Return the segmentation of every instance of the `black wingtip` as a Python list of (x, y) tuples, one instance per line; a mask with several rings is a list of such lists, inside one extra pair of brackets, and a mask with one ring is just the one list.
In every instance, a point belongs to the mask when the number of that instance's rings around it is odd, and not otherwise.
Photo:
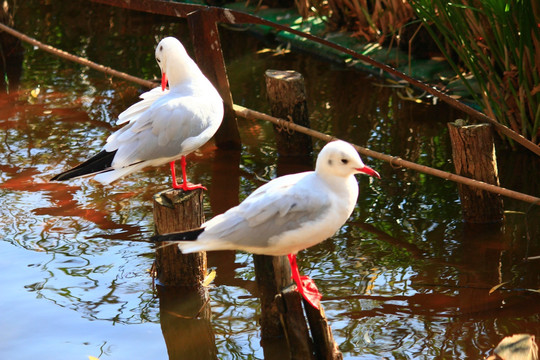
[(153, 236), (150, 239), (151, 242), (180, 241), (192, 241), (197, 240), (198, 236), (204, 231), (204, 228), (200, 228), (196, 229), (190, 230), (180, 232)]
[(82, 176), (105, 171), (111, 166), (113, 160), (116, 153), (116, 150), (112, 152), (108, 152), (103, 150), (91, 158), (80, 164), (72, 169), (66, 171), (56, 175), (48, 181), (63, 181)]

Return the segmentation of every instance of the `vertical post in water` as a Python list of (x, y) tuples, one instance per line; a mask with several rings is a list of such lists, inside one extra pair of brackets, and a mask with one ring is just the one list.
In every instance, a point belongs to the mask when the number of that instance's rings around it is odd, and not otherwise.
[[(305, 88), (303, 76), (299, 72), (291, 71), (267, 70), (265, 73), (266, 86), (268, 99), (271, 107), (271, 115), (309, 128), (310, 127)], [(294, 132), (289, 129), (285, 121), (282, 126), (274, 125), (278, 154), (282, 156), (307, 157), (311, 156), (312, 148), (312, 139), (309, 135)]]
[[(213, 360), (217, 359), (217, 353), (214, 336), (210, 322), (211, 314), (208, 290), (203, 284), (206, 274), (206, 253), (182, 254), (177, 245), (164, 243), (156, 249), (155, 271), (159, 283), (157, 287), (160, 307), (160, 323), (170, 359), (190, 359)], [(154, 221), (158, 233), (162, 234), (198, 228), (204, 220), (203, 205), (203, 192), (200, 188), (192, 191), (184, 192), (180, 190), (168, 190), (154, 195)]]
[[(448, 127), (451, 141), (454, 164), (457, 174), (495, 185), (499, 186), (499, 182), (492, 128), (490, 124), (466, 125), (465, 121), (459, 119), (455, 122), (448, 123)], [(503, 204), (501, 195), (473, 188), (466, 185), (458, 184), (464, 220), (470, 223), (490, 223), (502, 221), (504, 213)]]
[[(266, 358), (268, 349), (278, 350), (282, 352), (288, 350), (286, 355), (273, 354), (272, 358), (282, 358), (287, 355), (294, 359), (313, 359), (312, 343), (304, 316), (300, 297), (292, 283), (290, 266), (286, 256), (274, 257), (270, 256), (254, 255), (256, 277), (261, 299), (261, 333), (263, 337), (263, 343), (268, 344), (264, 348)], [(271, 107), (272, 115), (305, 126), (309, 127), (307, 105), (303, 77), (299, 73), (291, 71), (266, 70), (265, 75), (268, 97)], [(307, 163), (311, 164), (311, 155), (312, 147), (311, 138), (303, 134), (291, 132), (284, 121), (283, 127), (274, 125), (278, 155), (277, 167), (278, 175), (288, 174), (296, 170), (288, 167)], [(279, 341), (285, 341), (285, 346), (279, 346)]]
[(235, 113), (233, 109), (233, 102), (222, 51), (217, 23), (218, 17), (214, 8), (205, 8), (188, 14), (187, 19), (190, 30), (195, 52), (195, 56), (197, 63), (205, 75), (214, 85), (223, 99), (225, 112), (223, 122), (215, 136), (216, 145), (221, 148), (240, 148), (240, 137)]
[[(261, 316), (260, 321), (262, 341), (265, 359), (304, 359), (308, 360), (313, 358), (312, 345), (302, 308), (300, 294), (290, 288), (296, 289), (291, 279), (290, 265), (286, 256), (276, 256), (254, 255), (254, 261), (257, 285), (259, 290), (261, 302)], [(290, 291), (281, 293), (285, 288)]]
[[(204, 220), (203, 205), (203, 193), (201, 189), (185, 192), (178, 190), (168, 190), (154, 195), (154, 221), (158, 234), (163, 234), (198, 228)], [(200, 286), (206, 276), (206, 253), (202, 252), (183, 255), (176, 245), (158, 247), (156, 251), (156, 258), (155, 262), (158, 282), (163, 285), (178, 286)]]

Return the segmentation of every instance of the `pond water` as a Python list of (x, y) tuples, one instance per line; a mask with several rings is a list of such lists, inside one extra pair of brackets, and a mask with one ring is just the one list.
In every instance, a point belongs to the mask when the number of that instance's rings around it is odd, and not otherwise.
[[(149, 272), (154, 260), (154, 246), (146, 241), (153, 234), (152, 195), (168, 187), (168, 167), (149, 169), (107, 186), (85, 179), (50, 184), (47, 179), (97, 152), (115, 126), (116, 115), (136, 101), (142, 89), (132, 83), (112, 78), (26, 46), (19, 86), (12, 81), (8, 93), (0, 94), (0, 223), (1, 329), (0, 354), (3, 359), (53, 358), (58, 359), (167, 359), (159, 301)], [(540, 210), (521, 202), (505, 199), (506, 218), (501, 226), (467, 227), (462, 221), (456, 184), (367, 158), (363, 160), (381, 173), (381, 180), (358, 176), (361, 191), (356, 209), (347, 223), (333, 238), (299, 254), (300, 270), (314, 279), (324, 296), (322, 303), (336, 339), (346, 359), (483, 359), (504, 336), (528, 332), (540, 338), (540, 296), (526, 289), (540, 289), (540, 261), (525, 258), (540, 255)], [(305, 76), (313, 128), (356, 144), (444, 170), (453, 170), (446, 124), (461, 115), (444, 105), (417, 104), (400, 98), (400, 89), (386, 87), (383, 79), (343, 68), (301, 53), (265, 51), (274, 47), (242, 31), (222, 28), (221, 37), (235, 103), (268, 113), (264, 87), (265, 69), (297, 70)], [(151, 80), (160, 74), (153, 55), (155, 44), (164, 36), (174, 35), (192, 48), (185, 22), (78, 1), (63, 2), (31, 0), (19, 3), (14, 16), (17, 29), (44, 42), (124, 72)], [(189, 179), (207, 185), (205, 213), (207, 219), (226, 210), (278, 173), (273, 130), (268, 123), (238, 119), (243, 143), (241, 151), (218, 150), (211, 142), (188, 158)], [(241, 252), (209, 253), (209, 267), (218, 273), (210, 292), (212, 313), (211, 326), (219, 359), (264, 359), (257, 319), (259, 311), (252, 256)], [(499, 148), (498, 157), (502, 186), (539, 196), (540, 163), (536, 157)], [(492, 287), (505, 281), (505, 285), (490, 294)], [(314, 140), (316, 152), (325, 144)]]

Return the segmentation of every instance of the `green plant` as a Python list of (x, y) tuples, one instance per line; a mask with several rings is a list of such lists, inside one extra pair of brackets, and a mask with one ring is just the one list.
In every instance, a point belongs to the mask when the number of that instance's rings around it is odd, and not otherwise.
[[(540, 141), (540, 45), (539, 2), (532, 0), (458, 0), (454, 1), (440, 0), (410, 0), (411, 4), (442, 51), (477, 103), (487, 114), (536, 143)], [(476, 82), (479, 89), (475, 91), (471, 78)], [(452, 52), (458, 57), (456, 61), (452, 56)]]

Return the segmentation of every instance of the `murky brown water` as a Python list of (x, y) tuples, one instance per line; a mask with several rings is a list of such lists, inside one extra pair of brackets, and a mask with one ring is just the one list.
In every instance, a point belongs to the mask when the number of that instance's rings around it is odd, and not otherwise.
[[(2, 231), (0, 273), (2, 277), (0, 357), (18, 359), (49, 357), (56, 359), (83, 359), (90, 355), (104, 359), (168, 358), (163, 332), (172, 330), (159, 322), (167, 317), (155, 295), (148, 271), (152, 264), (155, 250), (145, 241), (153, 232), (151, 196), (169, 185), (168, 168), (149, 169), (107, 187), (84, 179), (61, 184), (46, 182), (52, 176), (99, 150), (114, 126), (116, 115), (135, 101), (141, 90), (136, 85), (108, 77), (25, 46), (20, 87), (11, 84), (9, 93), (0, 95), (0, 224)], [(505, 199), (506, 217), (504, 225), (470, 229), (462, 223), (456, 184), (401, 169), (368, 158), (363, 160), (381, 172), (382, 181), (359, 177), (361, 193), (354, 215), (334, 238), (299, 254), (300, 270), (314, 278), (324, 296), (322, 303), (345, 359), (397, 359), (484, 358), (504, 336), (526, 332), (540, 337), (540, 297), (527, 289), (540, 289), (540, 260), (524, 261), (526, 257), (540, 255), (539, 209)], [(379, 86), (385, 81), (292, 52), (280, 56), (259, 51), (269, 46), (245, 33), (223, 29), (221, 34), (235, 103), (266, 112), (263, 74), (266, 69), (293, 69), (305, 74), (313, 128), (369, 148), (446, 170), (453, 168), (445, 123), (460, 115), (444, 106), (419, 105), (399, 99), (398, 90)], [(152, 48), (164, 36), (175, 35), (190, 46), (187, 26), (165, 19), (81, 2), (54, 2), (33, 0), (18, 4), (16, 27), (31, 36), (108, 66), (148, 79), (159, 75)], [(239, 119), (243, 144), (241, 152), (217, 150), (211, 143), (190, 156), (189, 178), (208, 186), (206, 218), (226, 210), (278, 172), (271, 125)], [(210, 323), (219, 359), (263, 359), (257, 318), (259, 309), (251, 255), (242, 253), (209, 253), (209, 265), (218, 271), (211, 293), (212, 318)], [(502, 186), (539, 195), (539, 161), (530, 156), (502, 150), (498, 152)], [(505, 286), (489, 295), (491, 287), (506, 281)], [(315, 141), (316, 150), (324, 144)]]

